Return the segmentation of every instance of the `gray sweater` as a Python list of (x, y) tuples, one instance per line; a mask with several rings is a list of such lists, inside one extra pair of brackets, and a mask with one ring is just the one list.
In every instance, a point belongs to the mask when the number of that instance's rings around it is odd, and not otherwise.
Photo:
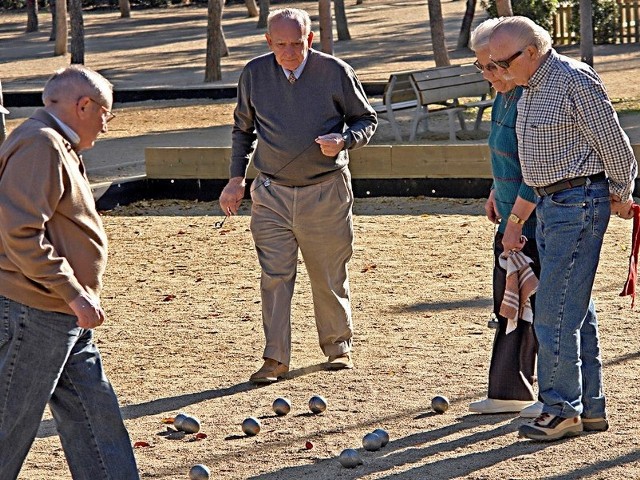
[(321, 135), (348, 130), (351, 137), (348, 148), (358, 148), (367, 144), (377, 128), (377, 118), (353, 69), (343, 61), (310, 48), (307, 62), (299, 78), (294, 84), (290, 84), (272, 53), (255, 58), (246, 65), (241, 74), (238, 85), (238, 101), (234, 114), (234, 125), (232, 133), (232, 155), (230, 167), (230, 177), (244, 176), (252, 154), (255, 168), (279, 183), (292, 186), (301, 186), (319, 183), (348, 165), (348, 155), (345, 149), (334, 158), (322, 154), (314, 139)]

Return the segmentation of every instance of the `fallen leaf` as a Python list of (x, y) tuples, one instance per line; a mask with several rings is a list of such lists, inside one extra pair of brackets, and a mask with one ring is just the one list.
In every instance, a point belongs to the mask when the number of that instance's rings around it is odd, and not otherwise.
[(167, 302), (167, 301), (171, 301), (176, 298), (176, 296), (172, 294), (169, 294), (164, 297), (162, 301)]
[(141, 448), (150, 447), (150, 445), (148, 442), (142, 441), (138, 441), (134, 443), (133, 448)]
[(165, 417), (167, 418), (164, 418), (160, 421), (164, 424), (173, 424), (174, 422), (174, 417)]

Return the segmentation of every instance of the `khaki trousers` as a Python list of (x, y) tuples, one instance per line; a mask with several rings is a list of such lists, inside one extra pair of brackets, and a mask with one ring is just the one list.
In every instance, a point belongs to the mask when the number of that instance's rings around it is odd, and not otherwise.
[(262, 271), (261, 281), (262, 314), (266, 345), (262, 356), (290, 366), (291, 348), (291, 302), (297, 271), (298, 248), (302, 254), (310, 280), (319, 344), (326, 357), (350, 352), (353, 334), (347, 265), (353, 253), (353, 230), (352, 215), (353, 195), (349, 170), (345, 168), (324, 182), (304, 187), (290, 187), (274, 183), (260, 173), (252, 184), (252, 197), (251, 229)]

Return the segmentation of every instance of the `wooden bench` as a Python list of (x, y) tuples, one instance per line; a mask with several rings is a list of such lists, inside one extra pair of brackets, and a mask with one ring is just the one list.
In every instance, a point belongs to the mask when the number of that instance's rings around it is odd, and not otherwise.
[(382, 103), (372, 105), (379, 117), (386, 118), (389, 122), (397, 142), (402, 142), (402, 136), (398, 124), (395, 117), (395, 112), (417, 108), (418, 104), (415, 90), (410, 80), (410, 76), (411, 72), (403, 72), (399, 73), (394, 73), (390, 75), (389, 80), (384, 89)]
[[(463, 112), (468, 109), (474, 108), (478, 109), (474, 127), (477, 130), (480, 126), (484, 110), (492, 106), (494, 100), (488, 97), (490, 93), (490, 85), (473, 64), (431, 68), (410, 73), (409, 78), (418, 102), (412, 122), (409, 141), (415, 140), (418, 128), (422, 120), (427, 120), (430, 116), (446, 114), (448, 118), (450, 142), (456, 142), (456, 118), (459, 122), (462, 130), (466, 130)], [(479, 101), (463, 102), (459, 99), (479, 97)]]

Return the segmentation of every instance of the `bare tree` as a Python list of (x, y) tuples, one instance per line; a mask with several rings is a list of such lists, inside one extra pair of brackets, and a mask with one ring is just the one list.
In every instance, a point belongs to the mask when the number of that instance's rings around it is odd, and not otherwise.
[(335, 9), (336, 29), (337, 27), (338, 40), (344, 41), (352, 39), (349, 32), (347, 18), (345, 8), (344, 0), (334, 0)]
[(334, 51), (333, 46), (332, 17), (331, 12), (331, 0), (319, 0), (319, 21), (320, 33), (321, 51), (325, 53), (333, 55)]
[(221, 46), (222, 36), (222, 30), (221, 23), (223, 7), (222, 1), (218, 0), (208, 0), (208, 13), (207, 36), (206, 62), (205, 71), (205, 82), (212, 82), (222, 80), (221, 67), (222, 45)]
[(259, 15), (258, 6), (257, 8), (256, 1), (254, 0), (245, 0), (245, 2), (248, 12), (248, 16), (251, 17), (258, 17)]
[[(84, 40), (84, 27), (82, 9), (82, 0), (69, 0), (69, 10), (71, 41), (70, 47), (71, 59), (71, 64), (84, 64), (85, 43)], [(57, 0), (62, 4), (64, 0)]]
[(457, 45), (457, 48), (464, 48), (468, 47), (469, 42), (470, 38), (471, 28), (474, 16), (477, 0), (467, 0), (466, 4), (466, 8), (462, 23)]
[(260, 6), (259, 19), (257, 24), (257, 28), (267, 28), (267, 21), (270, 9), (270, 0), (259, 0), (259, 8)]
[(52, 19), (51, 24), (51, 32), (50, 36), (49, 41), (54, 41), (56, 38), (56, 4), (55, 0), (49, 0), (49, 7), (51, 14)]
[(589, 0), (580, 0), (580, 41), (581, 61), (593, 67), (593, 13), (592, 2)]
[(435, 61), (437, 66), (447, 66), (451, 65), (448, 55), (445, 38), (444, 25), (440, 0), (428, 0), (429, 20)]
[(119, 0), (119, 7), (121, 14), (121, 18), (129, 18), (131, 17), (131, 13), (130, 2), (129, 0)]
[(38, 5), (37, 0), (27, 0), (26, 3), (27, 17), (27, 21), (26, 32), (29, 33), (33, 32), (37, 32), (39, 28), (38, 21)]
[(513, 16), (513, 12), (511, 2), (511, 0), (496, 0), (496, 4), (497, 12), (499, 17), (506, 16)]
[(55, 56), (64, 55), (67, 53), (68, 32), (67, 13), (67, 6), (65, 0), (56, 0), (56, 30), (54, 52)]

